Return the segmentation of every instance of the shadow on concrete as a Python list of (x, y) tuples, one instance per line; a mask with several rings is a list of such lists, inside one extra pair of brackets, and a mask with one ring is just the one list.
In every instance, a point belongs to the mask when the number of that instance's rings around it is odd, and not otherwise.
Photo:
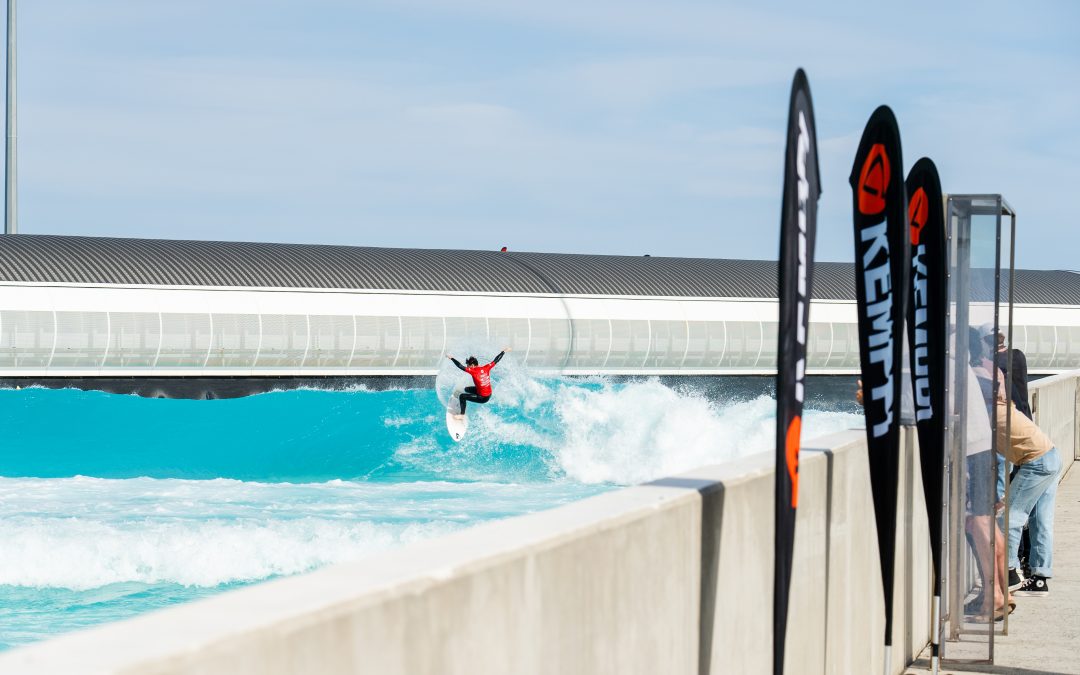
[(831, 537), (833, 513), (834, 463), (834, 452), (829, 449), (816, 449), (804, 448), (802, 452), (818, 452), (825, 455), (827, 464), (826, 488), (825, 545), (824, 583), (824, 630), (823, 637), (825, 645), (824, 654), (823, 672), (829, 672), (829, 609), (831, 570)]
[(653, 486), (692, 489), (702, 493), (718, 486), (717, 480), (676, 477), (667, 477), (644, 484), (644, 487)]
[(718, 575), (722, 521), (725, 492), (723, 483), (713, 483), (700, 491), (703, 499), (702, 523), (701, 562), (701, 591), (699, 633), (699, 675), (707, 675), (711, 672), (712, 656), (712, 648), (718, 591)]
[[(1071, 675), (1071, 673), (1060, 671), (1052, 671), (1037, 669), (1020, 668), (1012, 666), (980, 664), (942, 663), (939, 672), (945, 675), (952, 673), (976, 673), (980, 675)], [(905, 675), (922, 675), (921, 670), (929, 671), (931, 666), (929, 658), (918, 658), (904, 670)]]
[(646, 485), (692, 489), (700, 493), (702, 500), (701, 582), (700, 587), (699, 622), (699, 675), (709, 675), (711, 671), (713, 638), (718, 590), (718, 574), (722, 520), (725, 492), (723, 484), (717, 480), (682, 477), (669, 477), (647, 483)]

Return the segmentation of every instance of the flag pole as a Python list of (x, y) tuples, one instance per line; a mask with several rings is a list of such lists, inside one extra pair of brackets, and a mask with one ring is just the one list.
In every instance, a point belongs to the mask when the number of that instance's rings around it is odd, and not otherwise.
[(17, 56), (16, 43), (16, 0), (7, 0), (7, 59), (6, 94), (5, 213), (5, 234), (13, 234), (17, 232), (17, 153), (16, 100), (16, 60)]

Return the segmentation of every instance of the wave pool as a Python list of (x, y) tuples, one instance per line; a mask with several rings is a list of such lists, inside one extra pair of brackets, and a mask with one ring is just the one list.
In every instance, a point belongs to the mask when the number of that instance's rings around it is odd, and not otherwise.
[[(691, 379), (681, 381), (539, 378), (504, 362), (496, 372), (496, 395), (489, 405), (470, 407), (470, 434), (458, 445), (445, 432), (444, 403), (459, 373), (444, 369), (433, 390), (347, 391), (293, 390), (228, 400), (201, 401), (150, 399), (73, 390), (0, 390), (0, 415), (5, 433), (0, 455), (0, 650), (85, 626), (111, 621), (275, 577), (300, 573), (488, 521), (552, 507), (618, 487), (770, 449), (774, 441), (775, 400), (731, 380)], [(854, 409), (820, 400), (810, 404), (803, 433), (808, 438), (859, 424)]]

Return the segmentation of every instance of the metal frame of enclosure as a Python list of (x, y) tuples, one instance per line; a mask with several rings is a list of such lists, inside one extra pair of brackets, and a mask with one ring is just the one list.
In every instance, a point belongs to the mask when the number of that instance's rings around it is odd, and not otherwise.
[[(946, 478), (944, 545), (945, 557), (941, 619), (945, 629), (941, 656), (952, 663), (993, 663), (995, 636), (999, 630), (1007, 632), (1007, 621), (997, 624), (978, 607), (968, 610), (968, 604), (987, 591), (980, 570), (988, 570), (991, 578), (996, 565), (998, 517), (974, 514), (971, 502), (981, 493), (992, 504), (998, 503), (997, 480), (1001, 462), (997, 413), (992, 394), (1000, 387), (1011, 393), (1011, 369), (1003, 382), (994, 361), (993, 349), (984, 345), (983, 327), (992, 326), (990, 334), (1004, 333), (1007, 346), (1024, 348), (1026, 344), (1017, 344), (1015, 297), (1015, 212), (999, 194), (946, 196), (946, 218), (950, 256), (949, 307), (950, 350), (947, 383), (950, 414), (946, 434)], [(973, 459), (982, 452), (989, 454), (991, 471), (988, 475), (973, 474)], [(985, 369), (990, 362), (985, 392), (972, 368)], [(1009, 410), (1006, 406), (1004, 438), (1008, 438)], [(977, 540), (984, 539), (982, 552)], [(1007, 514), (1003, 527), (1008, 532)]]
[[(777, 323), (775, 262), (471, 251), (435, 251), (324, 246), (171, 241), (20, 235), (0, 238), (0, 377), (374, 376), (435, 374), (445, 352), (490, 351), (512, 345), (517, 360), (529, 368), (566, 374), (769, 374), (774, 372)], [(1016, 343), (1028, 353), (1031, 373), (1051, 372), (1080, 365), (1080, 275), (1064, 272), (1027, 272), (1017, 276), (1026, 303), (1017, 306)], [(813, 374), (856, 374), (859, 361), (851, 265), (821, 262), (816, 265), (807, 370)]]

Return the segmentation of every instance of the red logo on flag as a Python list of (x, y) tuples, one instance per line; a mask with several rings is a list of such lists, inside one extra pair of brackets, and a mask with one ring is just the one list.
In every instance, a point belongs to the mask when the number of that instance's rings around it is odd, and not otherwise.
[(909, 202), (908, 216), (910, 225), (910, 236), (912, 245), (918, 245), (920, 240), (921, 231), (928, 221), (929, 209), (928, 199), (924, 189), (920, 187), (912, 196)]
[(882, 212), (886, 207), (885, 195), (890, 179), (890, 163), (883, 144), (874, 144), (871, 148), (861, 170), (858, 185), (858, 210), (865, 215), (875, 215)]

